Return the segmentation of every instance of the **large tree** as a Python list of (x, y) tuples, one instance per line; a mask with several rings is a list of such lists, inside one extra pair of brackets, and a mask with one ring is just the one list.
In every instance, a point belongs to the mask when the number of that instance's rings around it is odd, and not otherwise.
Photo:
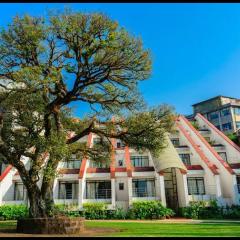
[[(30, 206), (30, 216), (35, 217), (46, 217), (51, 215), (53, 207), (53, 182), (56, 176), (56, 171), (59, 161), (69, 158), (72, 153), (76, 153), (79, 158), (87, 157), (95, 161), (107, 161), (112, 148), (110, 138), (119, 138), (128, 145), (138, 150), (150, 150), (153, 154), (157, 155), (165, 145), (164, 138), (166, 132), (170, 131), (173, 124), (173, 114), (171, 108), (164, 105), (149, 109), (145, 105), (138, 89), (139, 82), (150, 77), (151, 69), (151, 62), (148, 50), (144, 49), (141, 40), (131, 35), (115, 21), (102, 14), (85, 14), (66, 11), (65, 12), (51, 15), (45, 19), (26, 15), (21, 17), (16, 16), (8, 27), (2, 30), (0, 34), (0, 100), (2, 112), (2, 120), (0, 144), (0, 160), (16, 167), (27, 190)], [(102, 140), (92, 148), (87, 147), (86, 142), (78, 141), (90, 133), (96, 133)], [(72, 110), (73, 106), (80, 113), (88, 105), (90, 113), (76, 120)], [(24, 164), (22, 156), (29, 158), (30, 165)]]

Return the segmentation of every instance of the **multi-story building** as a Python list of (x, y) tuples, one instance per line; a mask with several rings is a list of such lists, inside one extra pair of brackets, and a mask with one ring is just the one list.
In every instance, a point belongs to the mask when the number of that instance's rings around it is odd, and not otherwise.
[(193, 116), (194, 116), (198, 113), (200, 113), (205, 117), (215, 126), (220, 130), (227, 134), (229, 133), (236, 132), (239, 128), (240, 130), (240, 99), (232, 98), (233, 97), (220, 96), (216, 96), (216, 97), (197, 103), (192, 105), (193, 107)]
[[(79, 209), (87, 202), (105, 202), (111, 208), (121, 207), (127, 209), (135, 200), (159, 200), (164, 205), (176, 210), (180, 207), (187, 206), (190, 201), (195, 201), (216, 199), (219, 205), (223, 205), (240, 204), (240, 148), (231, 141), (227, 137), (205, 118), (201, 114), (197, 114), (194, 119), (198, 124), (193, 124), (183, 116), (179, 116), (176, 121), (175, 129), (170, 135), (166, 136), (168, 145), (162, 152), (158, 158), (152, 156), (151, 152), (138, 152), (126, 146), (120, 141), (116, 139), (112, 139), (113, 147), (110, 163), (97, 163), (85, 158), (83, 159), (78, 159), (73, 154), (72, 158), (65, 162), (60, 162), (58, 168), (59, 175), (54, 182), (53, 194), (55, 203), (75, 204)], [(27, 203), (27, 194), (19, 175), (15, 168), (4, 165), (1, 167), (0, 186), (0, 204), (12, 204)], [(98, 141), (98, 136), (91, 134), (80, 141), (86, 141), (90, 148)], [(27, 164), (28, 161), (26, 157), (23, 161)]]

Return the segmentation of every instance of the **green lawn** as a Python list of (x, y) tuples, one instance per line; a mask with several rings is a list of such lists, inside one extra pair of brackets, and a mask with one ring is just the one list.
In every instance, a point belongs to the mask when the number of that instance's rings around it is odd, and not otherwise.
[(145, 236), (154, 237), (158, 236), (161, 237), (168, 237), (201, 236), (240, 236), (240, 223), (197, 223), (193, 224), (189, 223), (147, 223), (125, 222), (100, 222), (92, 221), (90, 222), (86, 222), (86, 226), (91, 227), (95, 227), (96, 228), (98, 227), (115, 228), (121, 231), (104, 235), (106, 236), (137, 236), (141, 237)]
[[(211, 223), (213, 222), (205, 223), (155, 223), (149, 222), (145, 223), (141, 222), (112, 222), (90, 221), (86, 221), (85, 225), (89, 229), (104, 228), (108, 229), (113, 228), (117, 230), (116, 232), (109, 232), (98, 234), (98, 236), (120, 236), (131, 237), (129, 236), (150, 237), (177, 237), (206, 236), (219, 236), (240, 237), (240, 223), (228, 222), (230, 223)], [(7, 221), (5, 222), (0, 222), (0, 233), (2, 229), (12, 229), (16, 227), (16, 221)]]

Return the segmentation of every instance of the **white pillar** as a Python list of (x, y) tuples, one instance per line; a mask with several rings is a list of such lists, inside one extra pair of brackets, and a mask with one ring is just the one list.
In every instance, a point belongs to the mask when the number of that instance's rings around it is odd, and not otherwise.
[(83, 205), (84, 192), (84, 188), (83, 184), (84, 180), (83, 179), (79, 179), (79, 186), (78, 201), (78, 205), (79, 209), (81, 209)]
[(116, 205), (116, 187), (115, 180), (113, 177), (111, 180), (111, 194), (112, 204), (112, 208), (115, 209)]
[(132, 203), (132, 194), (133, 196), (132, 192), (133, 194), (132, 189), (132, 177), (128, 177), (128, 189), (129, 203), (129, 207)]
[(232, 175), (233, 183), (233, 198), (232, 200), (234, 205), (238, 205), (240, 203), (239, 198), (239, 196), (237, 184), (237, 180), (236, 175)]
[(187, 175), (186, 174), (182, 174), (183, 180), (184, 195), (184, 205), (187, 206), (189, 205), (189, 199), (188, 190), (187, 179)]
[(216, 189), (216, 197), (218, 198), (222, 196), (221, 186), (220, 182), (220, 178), (219, 175), (215, 175)]
[(164, 177), (163, 175), (159, 175), (160, 190), (160, 194), (161, 202), (163, 206), (166, 206), (166, 201), (165, 190)]

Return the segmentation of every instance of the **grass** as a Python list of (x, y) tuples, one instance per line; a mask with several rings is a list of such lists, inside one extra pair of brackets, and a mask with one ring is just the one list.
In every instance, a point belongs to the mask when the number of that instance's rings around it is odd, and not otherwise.
[(228, 236), (234, 237), (240, 236), (240, 223), (193, 223), (195, 224), (189, 223), (155, 223), (125, 222), (102, 222), (90, 221), (86, 222), (86, 226), (93, 228), (103, 227), (106, 228), (115, 228), (116, 230), (120, 230), (120, 232), (109, 233), (104, 236), (120, 236), (125, 237), (129, 236), (133, 237), (137, 236), (142, 237), (182, 237), (186, 236), (189, 237), (194, 236), (192, 237), (205, 236)]
[[(119, 236), (126, 237), (133, 237), (137, 236), (142, 237), (194, 237), (202, 236), (205, 237), (209, 236), (212, 237), (216, 237), (220, 236), (222, 237), (226, 236), (231, 237), (240, 237), (240, 223), (229, 222), (219, 223), (210, 222), (202, 223), (168, 223), (138, 222), (117, 222), (111, 221), (107, 222), (95, 221), (86, 221), (85, 225), (88, 229), (92, 229), (92, 230), (97, 228), (106, 229), (112, 228), (116, 229), (116, 232), (108, 232), (99, 234), (98, 236), (109, 236), (115, 237)], [(5, 221), (0, 223), (0, 229), (13, 229), (16, 225), (16, 221)]]

